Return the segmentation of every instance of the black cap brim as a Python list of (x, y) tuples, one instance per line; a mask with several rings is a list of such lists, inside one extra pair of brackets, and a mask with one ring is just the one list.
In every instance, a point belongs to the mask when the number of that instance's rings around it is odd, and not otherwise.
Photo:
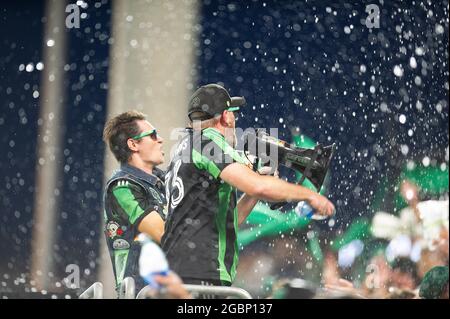
[(246, 103), (246, 101), (244, 97), (231, 97), (231, 100), (230, 107), (240, 107), (245, 105)]

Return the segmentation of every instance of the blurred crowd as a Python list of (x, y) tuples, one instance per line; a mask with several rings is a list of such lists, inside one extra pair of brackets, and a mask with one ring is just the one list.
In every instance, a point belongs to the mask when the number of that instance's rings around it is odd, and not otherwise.
[[(449, 223), (449, 210), (448, 193), (439, 199), (420, 201), (420, 188), (410, 180), (403, 180), (400, 185), (400, 194), (408, 205), (395, 213), (377, 212), (370, 221), (370, 232), (369, 239), (357, 240), (349, 245), (353, 247), (354, 257), (350, 263), (343, 263), (343, 250), (336, 251), (330, 248), (330, 241), (325, 234), (321, 238), (321, 259), (313, 254), (304, 240), (295, 233), (268, 241), (268, 247), (258, 250), (257, 246), (243, 251), (236, 284), (246, 289), (256, 297), (263, 298), (365, 298), (388, 299), (434, 299), (449, 298)], [(362, 249), (355, 248), (360, 244)]]

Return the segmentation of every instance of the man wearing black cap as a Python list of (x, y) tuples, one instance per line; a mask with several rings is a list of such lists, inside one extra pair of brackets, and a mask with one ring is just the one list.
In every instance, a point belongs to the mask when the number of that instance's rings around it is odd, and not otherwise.
[[(252, 171), (250, 163), (235, 150), (235, 113), (246, 103), (244, 97), (230, 97), (229, 93), (221, 86), (216, 84), (209, 84), (199, 88), (192, 96), (189, 105), (188, 116), (193, 126), (180, 141), (172, 157), (166, 176), (166, 195), (168, 203), (168, 211), (162, 243), (163, 249), (166, 253), (171, 268), (180, 275), (185, 283), (209, 285), (231, 285), (235, 277), (238, 260), (237, 232), (239, 224), (243, 222), (259, 199), (269, 201), (307, 201), (319, 214), (330, 215), (334, 212), (334, 205), (324, 197), (301, 186), (288, 183), (272, 176), (264, 176)], [(245, 194), (237, 201), (236, 189)]]

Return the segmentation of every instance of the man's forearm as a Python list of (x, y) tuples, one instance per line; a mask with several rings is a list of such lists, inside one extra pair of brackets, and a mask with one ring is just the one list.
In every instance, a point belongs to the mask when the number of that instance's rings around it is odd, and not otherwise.
[(319, 215), (330, 216), (335, 213), (335, 207), (327, 198), (305, 187), (289, 183), (279, 179), (267, 176), (261, 176), (261, 179), (254, 184), (259, 184), (258, 189), (253, 196), (259, 199), (278, 202), (281, 201), (294, 201), (292, 202), (306, 201)]
[(271, 176), (263, 176), (259, 175), (244, 165), (238, 163), (234, 163), (227, 166), (220, 174), (221, 179), (246, 194), (258, 199), (272, 202), (295, 201), (293, 202), (306, 201), (320, 214), (325, 215), (331, 215), (334, 211), (334, 205), (327, 199), (321, 195), (299, 185), (293, 184), (287, 182)]
[(309, 200), (314, 192), (304, 187), (286, 182), (286, 181), (274, 177), (268, 176), (261, 176), (261, 180), (260, 189), (259, 193), (257, 197), (262, 200), (275, 202), (288, 201), (298, 201)]
[(238, 222), (239, 226), (242, 222), (244, 222), (258, 201), (258, 199), (254, 197), (244, 194), (240, 199), (237, 204), (238, 216)]

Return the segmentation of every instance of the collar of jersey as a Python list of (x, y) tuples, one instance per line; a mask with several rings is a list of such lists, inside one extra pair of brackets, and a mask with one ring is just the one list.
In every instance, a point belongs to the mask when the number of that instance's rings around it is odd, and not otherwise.
[(137, 177), (147, 182), (153, 186), (155, 186), (158, 181), (158, 177), (159, 175), (162, 171), (157, 168), (153, 168), (154, 174), (149, 174), (140, 169), (135, 167), (128, 164), (122, 164), (121, 166), (121, 170), (126, 173), (128, 173)]
[(212, 127), (209, 127), (202, 130), (204, 132), (208, 132), (217, 133), (215, 134), (223, 138), (224, 139), (225, 139), (224, 135), (218, 130), (217, 129)]

